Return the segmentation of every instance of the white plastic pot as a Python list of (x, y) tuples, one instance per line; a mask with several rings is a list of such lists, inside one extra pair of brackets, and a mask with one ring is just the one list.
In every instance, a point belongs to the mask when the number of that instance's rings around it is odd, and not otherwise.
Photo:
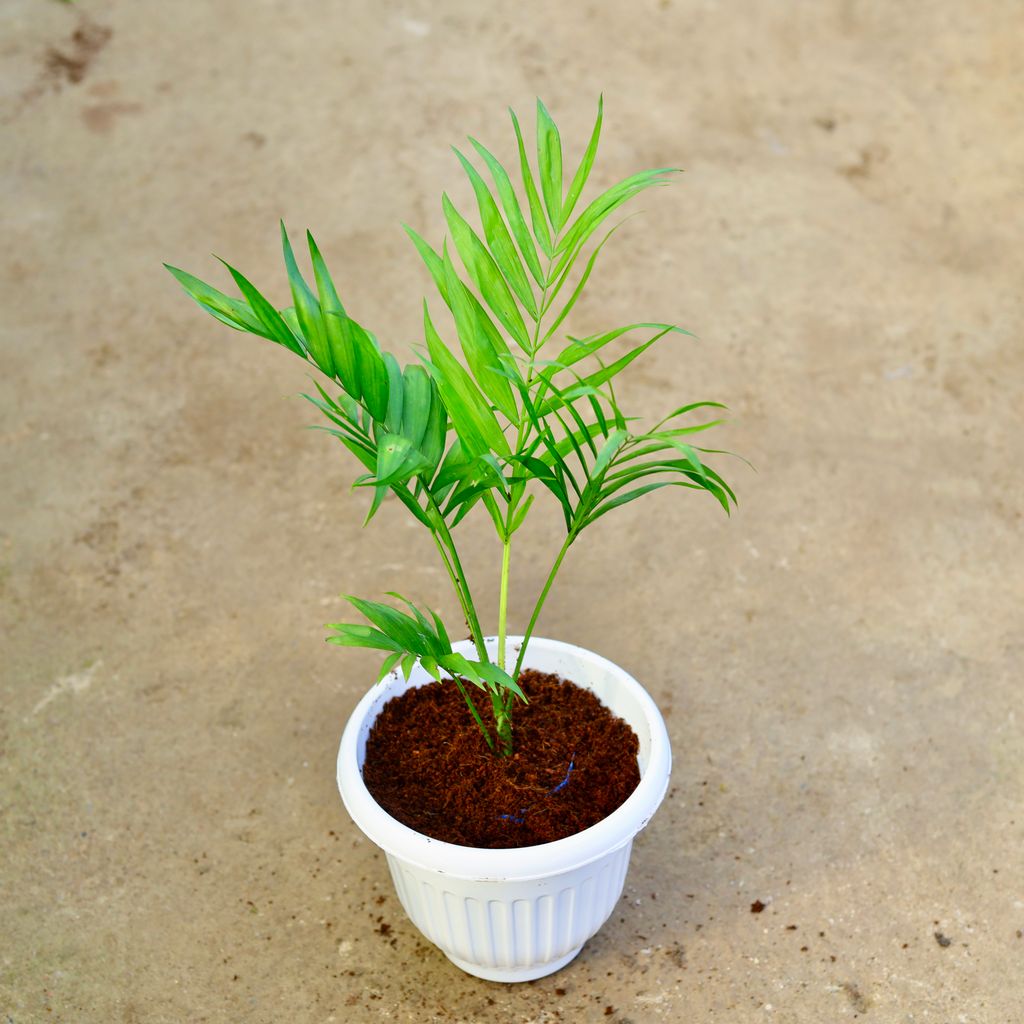
[[(532, 637), (523, 667), (560, 675), (595, 693), (605, 705), (631, 725), (639, 740), (640, 783), (627, 800), (608, 817), (581, 832), (555, 842), (517, 849), (478, 849), (441, 842), (414, 831), (390, 816), (376, 803), (363, 782), (362, 769), (369, 730), (387, 700), (431, 679), (418, 665), (408, 679), (394, 672), (371, 689), (356, 707), (342, 735), (337, 766), (338, 785), (345, 807), (359, 828), (385, 852), (399, 899), (412, 922), (462, 970), (484, 979), (508, 982), (527, 981), (550, 974), (569, 963), (612, 913), (623, 889), (633, 840), (652, 817), (667, 791), (672, 755), (663, 718), (646, 690), (625, 671), (598, 655), (570, 644)], [(472, 655), (473, 647), (467, 640), (452, 646), (463, 654)], [(508, 649), (517, 653), (522, 639), (511, 636)], [(488, 638), (488, 648), (493, 657), (497, 641)]]

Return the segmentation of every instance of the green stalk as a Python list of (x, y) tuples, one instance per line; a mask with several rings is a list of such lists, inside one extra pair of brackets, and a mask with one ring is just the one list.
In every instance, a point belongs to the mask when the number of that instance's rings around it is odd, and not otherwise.
[(433, 538), (441, 553), (453, 585), (459, 597), (463, 612), (479, 657), (484, 662), (489, 661), (481, 628), (468, 582), (462, 567), (454, 541), (441, 513), (432, 495), (427, 491), (428, 512), (434, 522)]
[[(507, 613), (510, 578), (511, 527), (518, 503), (514, 498), (510, 498), (505, 521), (498, 615), (498, 644), (497, 659), (498, 667), (504, 670), (507, 662)], [(511, 715), (515, 698), (511, 692), (491, 694), (496, 734), (504, 756), (511, 756), (513, 748)], [(535, 355), (541, 346), (540, 335), (543, 318), (542, 312), (535, 323), (533, 342), (528, 362), (526, 384), (528, 389), (533, 380)], [(530, 425), (526, 418), (518, 426), (514, 451), (520, 452), (529, 433)], [(522, 645), (512, 678), (518, 679), (526, 643), (539, 611), (538, 607)], [(553, 260), (549, 259), (538, 309), (543, 310), (550, 284), (549, 277)], [(541, 604), (553, 580), (549, 579), (541, 599)]]
[[(435, 521), (435, 527), (431, 533), (460, 602), (481, 660), (487, 660), (486, 650), (470, 592), (450, 533), (431, 495), (427, 491), (428, 512)], [(496, 752), (495, 742), (479, 714), (462, 681), (456, 674), (452, 673), (452, 677), (470, 712), (491, 751)], [(506, 756), (511, 753), (511, 730), (509, 721), (495, 710), (495, 732)], [(492, 693), (492, 708), (495, 701)], [(441, 537), (447, 537), (447, 544)]]
[(495, 750), (495, 744), (465, 687), (458, 675), (452, 673), (452, 677), (465, 701), (484, 738), (493, 753)]
[[(515, 499), (510, 499), (506, 517), (500, 589), (499, 594), (498, 667), (504, 670), (506, 663), (507, 602), (510, 577), (511, 527), (518, 503)], [(533, 341), (527, 367), (526, 389), (533, 381), (535, 353), (540, 349), (540, 333), (544, 313), (539, 313), (535, 326)], [(514, 451), (519, 454), (529, 433), (529, 421), (524, 417), (517, 430), (517, 436)], [(545, 274), (545, 284), (542, 290), (538, 310), (543, 309), (549, 287), (549, 277), (553, 259), (549, 259)], [(510, 715), (512, 703), (510, 694), (509, 699), (502, 701), (503, 713), (506, 718)], [(518, 678), (518, 669), (513, 678)]]
[(528, 643), (532, 635), (541, 611), (562, 562), (571, 544), (576, 537), (571, 532), (566, 538), (559, 551), (535, 606), (524, 635), (514, 671), (511, 675), (517, 679), (521, 670)]
[[(503, 552), (501, 578), (499, 597), (498, 626), (498, 667), (504, 670), (506, 662), (506, 640), (507, 606), (510, 566), (511, 537), (507, 535), (503, 541)], [(510, 503), (510, 519), (513, 509)]]
[(500, 748), (501, 755), (505, 757), (511, 756), (513, 752), (512, 727), (510, 709), (506, 706), (503, 695), (496, 691), (491, 691), (490, 694), (495, 722), (495, 732)]

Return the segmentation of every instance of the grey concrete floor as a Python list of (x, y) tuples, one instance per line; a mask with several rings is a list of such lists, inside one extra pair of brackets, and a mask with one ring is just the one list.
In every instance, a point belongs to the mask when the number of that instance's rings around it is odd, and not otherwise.
[[(0, 1018), (6, 1023), (436, 1021), (1020, 1022), (1024, 1015), (1024, 709), (1022, 705), (1024, 305), (1022, 301), (1024, 17), (1016, 0), (914, 3), (596, 2), (581, 4), (187, 2), (156, 4), (7, 0), (0, 11), (4, 252), (0, 258), (0, 696)], [(404, 920), (381, 859), (344, 816), (332, 768), (342, 723), (375, 671), (375, 658), (326, 647), (321, 624), (340, 615), (340, 594), (404, 590), (455, 617), (455, 605), (425, 537), (389, 504), (365, 533), (351, 469), (300, 399), (307, 377), (293, 356), (222, 328), (190, 305), (159, 265), (164, 260), (217, 279), (216, 250), (286, 303), (276, 220), (315, 230), (352, 311), (402, 355), (419, 336), (419, 301), (431, 286), (399, 222), (441, 237), (440, 191), (465, 205), (469, 195), (449, 146), (471, 133), (510, 157), (505, 107), (544, 98), (578, 154), (601, 90), (607, 112), (597, 185), (650, 165), (681, 164), (688, 173), (620, 231), (574, 324), (582, 332), (642, 318), (676, 320), (702, 336), (653, 350), (622, 389), (626, 403), (656, 412), (701, 397), (727, 401), (733, 420), (715, 438), (757, 465), (730, 470), (742, 504), (730, 522), (702, 497), (663, 492), (601, 521), (567, 562), (540, 631), (602, 652), (643, 680), (667, 712), (676, 760), (671, 796), (637, 845), (621, 909), (568, 970), (537, 983), (507, 988), (462, 976)], [(558, 537), (550, 509), (516, 551), (512, 626), (521, 627)], [(497, 573), (488, 523), (464, 527), (468, 569), (481, 593), (493, 593)]]

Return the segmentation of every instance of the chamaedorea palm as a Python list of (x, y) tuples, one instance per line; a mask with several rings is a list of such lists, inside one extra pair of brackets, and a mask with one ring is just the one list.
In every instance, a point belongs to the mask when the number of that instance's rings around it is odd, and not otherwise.
[[(683, 404), (651, 428), (642, 430), (618, 407), (613, 382), (630, 363), (669, 333), (689, 334), (670, 323), (635, 323), (582, 338), (568, 336), (553, 354), (547, 349), (584, 291), (609, 230), (577, 269), (593, 235), (625, 202), (649, 187), (666, 184), (674, 169), (645, 170), (608, 189), (573, 216), (593, 165), (601, 132), (602, 105), (582, 161), (565, 189), (560, 134), (544, 105), (537, 101), (537, 177), (532, 170), (518, 120), (512, 112), (525, 209), (505, 167), (478, 140), (469, 140), (493, 182), (493, 189), (466, 155), (455, 150), (476, 196), (482, 237), (444, 195), (442, 205), (450, 242), (466, 276), (456, 266), (447, 240), (439, 251), (407, 227), (453, 321), (465, 366), (441, 337), (424, 302), (425, 353), (404, 368), (344, 308), (313, 237), (306, 233), (315, 290), (301, 274), (283, 224), (281, 241), (294, 305), (278, 310), (236, 269), (226, 264), (243, 297), (231, 298), (183, 271), (168, 267), (194, 300), (227, 325), (275, 341), (314, 364), (338, 390), (320, 385), (307, 397), (332, 423), (328, 428), (367, 470), (354, 483), (374, 489), (367, 523), (390, 491), (431, 534), (458, 598), (476, 649), (476, 660), (455, 653), (439, 615), (391, 594), (409, 609), (348, 597), (369, 624), (334, 623), (329, 642), (386, 651), (380, 678), (400, 664), (407, 674), (417, 659), (434, 677), (454, 679), (491, 749), (507, 755), (512, 749), (512, 710), (515, 699), (524, 699), (517, 681), (526, 647), (563, 559), (583, 530), (604, 514), (663, 486), (707, 490), (728, 513), (734, 492), (686, 438), (721, 421), (673, 424), (696, 409), (723, 407), (714, 401)], [(565, 537), (534, 606), (515, 665), (508, 664), (506, 633), (512, 542), (530, 509), (539, 485), (554, 495), (564, 520)], [(490, 659), (474, 601), (452, 533), (478, 503), (487, 511), (502, 546), (496, 659)], [(494, 723), (485, 725), (466, 689), (467, 682), (488, 692)], [(641, 333), (645, 336), (612, 361), (605, 360), (607, 347)]]

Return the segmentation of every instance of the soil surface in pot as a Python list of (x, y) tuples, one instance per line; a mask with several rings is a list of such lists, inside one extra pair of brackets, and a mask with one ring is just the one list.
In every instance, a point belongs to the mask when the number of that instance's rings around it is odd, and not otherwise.
[[(413, 688), (386, 703), (370, 731), (363, 771), (364, 782), (376, 801), (392, 816), (418, 832), (449, 843), (482, 848), (514, 848), (541, 844), (570, 836), (597, 823), (621, 805), (639, 784), (638, 739), (630, 726), (601, 703), (593, 693), (555, 675), (526, 670), (518, 680), (530, 703), (516, 705), (513, 712), (515, 754), (508, 758), (492, 754), (456, 686), (449, 682)], [(491, 721), (490, 701), (481, 691), (468, 687), (485, 725)]]

